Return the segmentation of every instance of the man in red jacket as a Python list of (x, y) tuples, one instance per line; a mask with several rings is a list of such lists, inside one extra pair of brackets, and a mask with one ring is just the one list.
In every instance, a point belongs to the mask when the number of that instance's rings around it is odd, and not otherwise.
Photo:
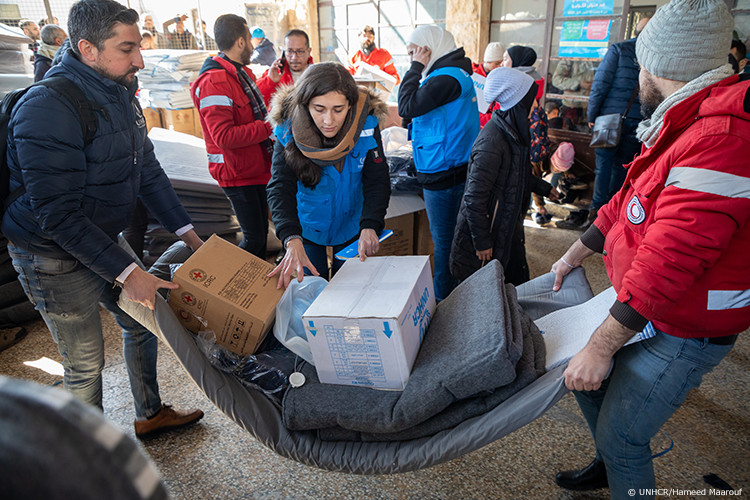
[(308, 36), (304, 31), (297, 29), (292, 29), (285, 36), (285, 47), (282, 56), (274, 62), (272, 66), (257, 80), (257, 85), (264, 97), (266, 106), (270, 106), (270, 102), (278, 87), (282, 85), (293, 85), (302, 74), (313, 61)]
[[(486, 78), (490, 72), (494, 69), (502, 66), (503, 56), (505, 49), (503, 45), (499, 42), (490, 42), (485, 49), (484, 55), (482, 63), (472, 63), (473, 73), (482, 76)], [(500, 109), (498, 102), (492, 102), (485, 113), (480, 113), (480, 127), (483, 127), (491, 119), (492, 113), (495, 109)]]
[(354, 75), (360, 62), (377, 67), (392, 76), (396, 79), (396, 84), (400, 83), (400, 77), (397, 71), (392, 57), (389, 51), (385, 49), (377, 47), (374, 42), (375, 33), (372, 26), (365, 25), (358, 35), (361, 47), (351, 58), (349, 62), (351, 66), (350, 71)]
[[(552, 268), (557, 277), (554, 289), (558, 289), (565, 275), (591, 254), (602, 251), (607, 271), (618, 296), (605, 321), (593, 334), (586, 346), (571, 360), (564, 375), (566, 385), (574, 393), (595, 439), (596, 459), (583, 470), (559, 472), (555, 482), (566, 489), (583, 490), (609, 486), (611, 498), (652, 498), (656, 489), (649, 440), (684, 401), (689, 391), (729, 353), (737, 336), (750, 326), (750, 265), (746, 256), (750, 243), (750, 182), (746, 152), (750, 134), (750, 82), (734, 75), (726, 57), (735, 22), (723, 0), (674, 0), (659, 9), (639, 37), (635, 49), (640, 66), (640, 99), (644, 118), (636, 134), (643, 144), (641, 154), (630, 164), (623, 188), (600, 211), (594, 223)], [(637, 331), (644, 340), (622, 347)]]
[(267, 112), (263, 97), (254, 81), (254, 75), (244, 67), (249, 63), (253, 49), (250, 33), (245, 19), (233, 14), (219, 16), (214, 26), (215, 41), (221, 53), (217, 56), (206, 60), (199, 76), (191, 86), (191, 96), (199, 114), (209, 160), (209, 171), (219, 184), (230, 201), (241, 227), (243, 238), (239, 246), (259, 257), (265, 258), (268, 215), (265, 186), (270, 178), (272, 144), (270, 138), (272, 128), (265, 120)]

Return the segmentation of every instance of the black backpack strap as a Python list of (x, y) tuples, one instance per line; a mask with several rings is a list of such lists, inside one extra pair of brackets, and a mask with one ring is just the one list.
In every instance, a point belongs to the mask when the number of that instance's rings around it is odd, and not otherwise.
[(84, 144), (87, 145), (91, 143), (97, 131), (97, 117), (96, 112), (104, 109), (97, 104), (90, 101), (79, 87), (69, 79), (62, 76), (53, 76), (36, 83), (54, 90), (62, 95), (76, 110), (81, 120), (81, 124), (84, 140)]
[[(41, 85), (54, 90), (60, 94), (75, 108), (80, 120), (85, 146), (92, 142), (97, 130), (97, 111), (101, 111), (106, 114), (106, 109), (89, 100), (78, 86), (67, 78), (60, 76), (52, 76), (25, 88), (14, 91), (12, 96), (8, 95), (3, 100), (0, 110), (9, 122), (11, 113), (15, 105), (28, 90), (35, 85)], [(4, 213), (10, 205), (26, 192), (25, 186), (21, 184), (7, 196), (3, 202), (2, 213)], [(4, 156), (4, 146), (2, 152)]]

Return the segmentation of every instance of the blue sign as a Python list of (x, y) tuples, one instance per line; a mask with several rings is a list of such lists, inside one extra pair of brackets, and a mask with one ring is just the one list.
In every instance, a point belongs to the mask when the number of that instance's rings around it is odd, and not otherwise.
[(613, 6), (614, 0), (564, 0), (563, 16), (566, 17), (586, 16), (595, 15), (609, 15), (613, 14)]
[(563, 21), (558, 53), (559, 57), (594, 58), (603, 58), (608, 50), (611, 20), (589, 20), (585, 21)]

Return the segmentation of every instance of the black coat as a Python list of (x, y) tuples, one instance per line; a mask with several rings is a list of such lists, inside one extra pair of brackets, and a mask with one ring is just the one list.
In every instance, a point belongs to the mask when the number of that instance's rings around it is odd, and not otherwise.
[(529, 271), (525, 256), (523, 222), (530, 200), (530, 192), (548, 196), (551, 189), (550, 184), (532, 175), (529, 160), (529, 148), (521, 144), (515, 130), (501, 118), (499, 111), (495, 111), (490, 120), (481, 131), (473, 146), (469, 163), (466, 185), (458, 216), (450, 257), (450, 272), (457, 280), (464, 280), (481, 267), (481, 262), (476, 255), (477, 250), (493, 249), (493, 258), (499, 260), (505, 270), (506, 281), (517, 285), (529, 280)]

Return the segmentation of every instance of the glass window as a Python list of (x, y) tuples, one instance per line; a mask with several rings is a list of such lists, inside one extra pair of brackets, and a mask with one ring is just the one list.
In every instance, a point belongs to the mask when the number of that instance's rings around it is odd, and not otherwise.
[(510, 20), (533, 19), (542, 19), (546, 17), (547, 7), (547, 2), (544, 0), (494, 0), (492, 3), (491, 16), (491, 20), (502, 20), (506, 21)]
[(438, 20), (444, 20), (446, 16), (446, 0), (418, 0), (416, 10), (416, 22), (419, 24), (431, 24)]
[(737, 9), (750, 9), (750, 0), (735, 0), (734, 3), (734, 8)]
[(545, 22), (510, 22), (506, 23), (492, 24), (490, 31), (490, 41), (496, 41), (502, 43), (505, 48), (517, 45), (529, 46), (537, 52), (537, 66), (542, 61), (545, 32)]
[[(553, 31), (551, 51), (550, 57), (567, 57), (597, 59), (603, 58), (608, 46), (618, 41), (619, 32), (621, 23), (621, 19), (612, 19), (611, 23), (606, 19), (596, 19), (598, 20), (556, 22)], [(563, 50), (560, 49), (563, 32), (564, 32)]]
[(412, 19), (412, 9), (413, 3), (402, 0), (384, 0), (379, 3), (380, 9), (380, 23), (387, 25), (395, 25), (402, 24), (407, 20)]
[(347, 21), (350, 28), (358, 29), (365, 25), (370, 25), (377, 23), (374, 21), (378, 19), (378, 11), (375, 3), (355, 4), (348, 5), (347, 11), (348, 17)]
[[(377, 45), (386, 49), (395, 57), (398, 55), (402, 55), (406, 56), (407, 52), (405, 48), (408, 38), (414, 29), (410, 26), (389, 26), (380, 28), (380, 38)], [(408, 56), (407, 58), (407, 68), (408, 66)]]

